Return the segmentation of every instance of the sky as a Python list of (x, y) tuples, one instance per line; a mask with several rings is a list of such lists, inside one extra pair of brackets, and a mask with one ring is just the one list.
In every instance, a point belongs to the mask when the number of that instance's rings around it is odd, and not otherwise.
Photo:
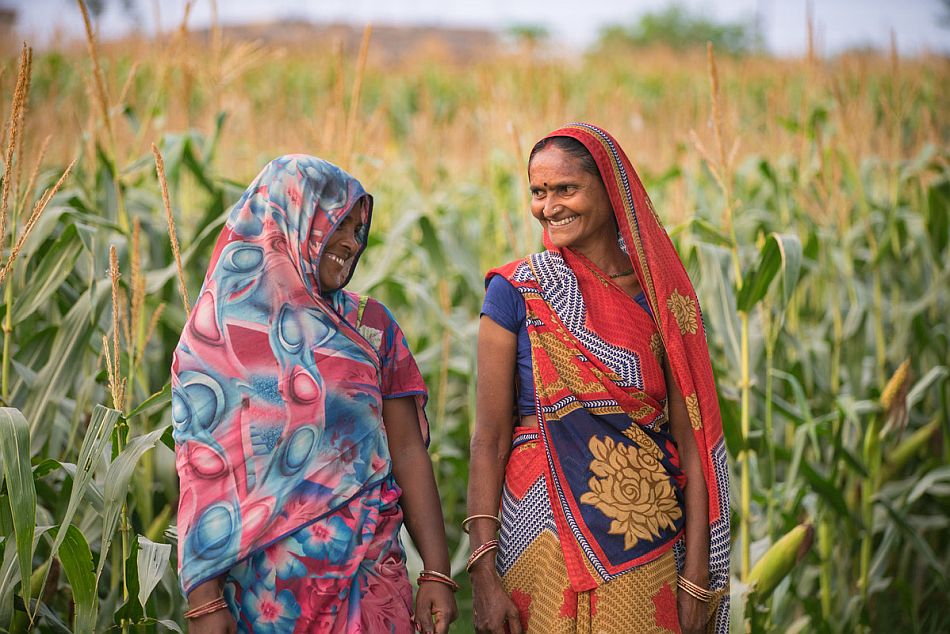
[[(340, 21), (358, 24), (421, 24), (483, 27), (499, 29), (521, 24), (546, 26), (553, 40), (579, 49), (593, 42), (602, 27), (609, 24), (632, 24), (644, 12), (664, 9), (671, 0), (270, 0), (217, 0), (218, 11), (222, 24), (300, 18), (316, 21)], [(941, 27), (939, 20), (944, 4), (938, 0), (811, 0), (820, 53), (832, 54), (851, 47), (870, 45), (887, 48), (893, 29), (901, 54), (914, 54), (928, 49), (950, 53), (950, 24)], [(801, 55), (806, 47), (807, 0), (679, 0), (679, 4), (721, 21), (760, 20), (768, 49), (778, 55)], [(15, 8), (18, 13), (17, 29), (35, 46), (44, 46), (64, 35), (82, 36), (82, 22), (75, 0), (0, 0), (0, 7)], [(156, 5), (165, 29), (179, 24), (186, 0), (137, 0), (140, 26), (147, 32), (154, 31)], [(121, 0), (105, 0), (110, 6), (99, 25), (103, 36), (124, 34), (134, 23), (120, 8)], [(188, 25), (197, 28), (210, 24), (212, 0), (196, 0)]]

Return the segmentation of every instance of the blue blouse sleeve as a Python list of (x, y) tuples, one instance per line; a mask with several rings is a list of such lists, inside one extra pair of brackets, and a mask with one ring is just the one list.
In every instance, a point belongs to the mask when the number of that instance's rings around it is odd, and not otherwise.
[(524, 324), (526, 316), (526, 309), (524, 301), (518, 291), (513, 287), (509, 281), (500, 275), (495, 275), (489, 282), (481, 311), (481, 315), (486, 315), (501, 326), (517, 335)]

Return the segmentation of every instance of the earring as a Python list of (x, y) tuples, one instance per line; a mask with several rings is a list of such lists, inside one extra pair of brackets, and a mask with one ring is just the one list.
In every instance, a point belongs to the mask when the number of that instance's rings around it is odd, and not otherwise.
[(619, 247), (625, 254), (629, 255), (628, 249), (622, 234), (618, 231), (617, 235), (617, 239)]

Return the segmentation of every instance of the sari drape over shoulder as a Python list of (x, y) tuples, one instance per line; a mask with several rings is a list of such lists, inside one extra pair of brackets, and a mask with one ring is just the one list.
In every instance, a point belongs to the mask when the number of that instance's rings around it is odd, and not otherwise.
[[(394, 506), (399, 493), (392, 494), (390, 455), (382, 420), (382, 399), (411, 395), (418, 400), (423, 437), (428, 437), (423, 408), (427, 391), (398, 326), (382, 305), (343, 290), (321, 292), (318, 271), (326, 240), (356, 204), (363, 211), (362, 228), (351, 271), (365, 246), (373, 202), (357, 180), (330, 163), (305, 155), (287, 155), (269, 163), (234, 206), (214, 250), (208, 273), (174, 355), (172, 369), (172, 411), (181, 494), (178, 515), (180, 577), (184, 591), (225, 573), (305, 527), (326, 524), (336, 511), (347, 513), (364, 496), (373, 497), (372, 508)], [(350, 550), (364, 547), (360, 540), (334, 542), (333, 560), (346, 561)]]
[[(695, 290), (634, 169), (615, 139), (598, 127), (578, 123), (556, 130), (548, 136), (569, 136), (583, 143), (593, 156), (609, 194), (622, 243), (652, 309), (649, 314), (592, 263), (568, 248), (555, 248), (545, 236), (547, 250), (488, 272), (506, 277), (525, 299), (537, 403), (538, 429), (516, 429), (503, 502), (501, 573), (518, 572), (518, 558), (529, 549), (530, 538), (518, 534), (533, 529), (512, 527), (511, 506), (526, 507), (537, 486), (532, 469), (543, 474), (552, 517), (548, 528), (556, 534), (569, 584), (560, 612), (571, 612), (567, 594), (591, 593), (589, 617), (596, 623), (596, 598), (607, 594), (603, 588), (644, 565), (659, 561), (674, 550), (681, 567), (685, 551), (684, 476), (667, 419), (664, 357), (685, 400), (708, 491), (710, 535), (710, 589), (719, 594), (709, 628), (724, 633), (728, 628), (729, 499), (725, 445), (709, 354)], [(678, 631), (672, 588), (676, 581), (669, 571), (652, 573), (650, 630), (641, 621), (596, 625), (617, 631)], [(539, 453), (534, 461), (527, 457), (536, 448)], [(545, 532), (543, 521), (534, 532)]]

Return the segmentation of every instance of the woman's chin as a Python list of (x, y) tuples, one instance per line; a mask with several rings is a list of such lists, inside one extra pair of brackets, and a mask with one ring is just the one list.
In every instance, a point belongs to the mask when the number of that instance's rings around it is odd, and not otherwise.
[(549, 231), (548, 236), (551, 243), (558, 248), (568, 248), (574, 243), (573, 236), (565, 235), (561, 232), (555, 232)]

